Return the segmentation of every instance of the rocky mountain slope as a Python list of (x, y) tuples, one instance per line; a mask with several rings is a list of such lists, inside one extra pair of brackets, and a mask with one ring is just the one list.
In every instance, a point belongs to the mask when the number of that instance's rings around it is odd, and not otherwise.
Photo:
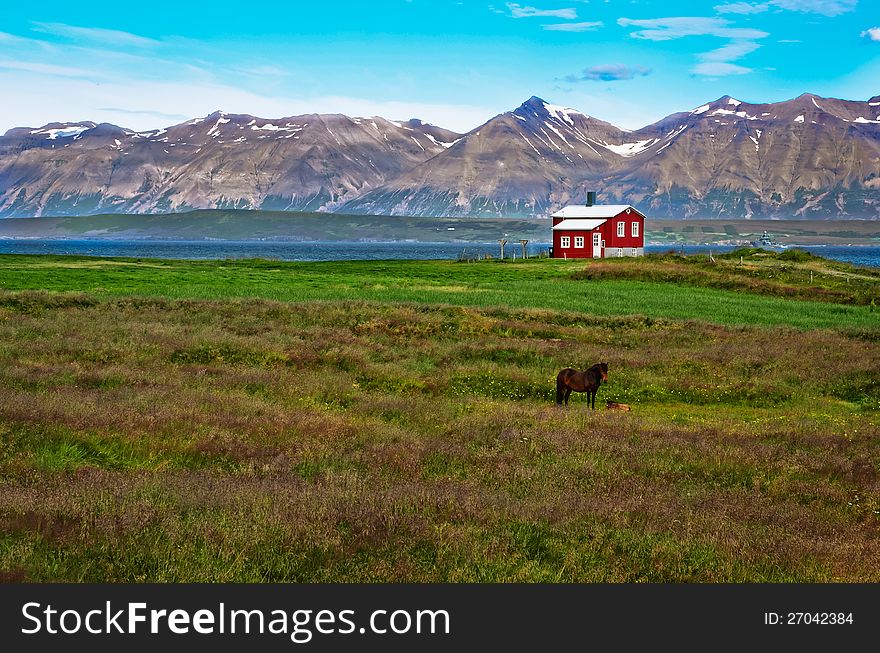
[(752, 105), (727, 96), (632, 132), (535, 97), (463, 135), (414, 120), (401, 123), (381, 119), (316, 114), (271, 120), (244, 115), (218, 113), (161, 130), (137, 133), (108, 124), (68, 123), (10, 130), (0, 140), (0, 216), (70, 215), (103, 212), (155, 213), (197, 208), (251, 208), (426, 216), (542, 216), (570, 202), (582, 202), (587, 190), (597, 190), (600, 202), (633, 203), (655, 217), (725, 217), (880, 218), (880, 95), (862, 103), (805, 94), (787, 102)]
[(686, 113), (677, 113), (636, 131), (625, 131), (575, 111), (558, 107), (533, 97), (513, 112), (500, 115), (468, 134), (448, 150), (379, 187), (350, 200), (341, 208), (347, 212), (462, 215), (540, 215), (572, 201), (582, 201), (587, 190), (597, 190), (600, 203), (633, 203), (656, 217), (880, 217), (880, 96), (865, 102), (834, 100), (806, 94), (791, 101), (773, 104), (748, 104), (726, 96)]
[(22, 128), (10, 130), (0, 140), (0, 216), (41, 216), (113, 212), (156, 213), (201, 208), (257, 208), (283, 210), (326, 210), (440, 153), (461, 135), (417, 121), (396, 123), (378, 117), (365, 119), (316, 114), (269, 120), (252, 116), (217, 113), (165, 129), (138, 133), (108, 124), (81, 123), (51, 124), (38, 129)]

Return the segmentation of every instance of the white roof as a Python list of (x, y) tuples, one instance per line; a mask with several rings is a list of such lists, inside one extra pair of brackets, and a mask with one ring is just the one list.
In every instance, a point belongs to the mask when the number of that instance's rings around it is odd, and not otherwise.
[(555, 218), (589, 218), (593, 219), (602, 218), (611, 218), (628, 209), (639, 212), (635, 208), (630, 205), (594, 205), (590, 206), (580, 205), (568, 205), (551, 216)]
[(591, 231), (608, 220), (606, 219), (564, 219), (564, 220), (551, 228), (554, 230), (582, 230)]

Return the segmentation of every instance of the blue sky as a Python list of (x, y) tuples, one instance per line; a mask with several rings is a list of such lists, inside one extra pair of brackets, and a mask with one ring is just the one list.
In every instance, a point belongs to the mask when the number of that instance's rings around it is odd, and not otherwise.
[(148, 3), (50, 2), (7, 4), (0, 16), (0, 132), (14, 126), (39, 126), (50, 121), (94, 120), (140, 129), (164, 126), (216, 110), (276, 117), (312, 112), (336, 112), (401, 119), (415, 117), (463, 132), (535, 95), (628, 128), (637, 128), (676, 111), (687, 110), (726, 94), (751, 102), (779, 101), (807, 93), (861, 100), (880, 93), (880, 3), (876, 0), (519, 0), (415, 0), (244, 2), (185, 3), (155, 0)]

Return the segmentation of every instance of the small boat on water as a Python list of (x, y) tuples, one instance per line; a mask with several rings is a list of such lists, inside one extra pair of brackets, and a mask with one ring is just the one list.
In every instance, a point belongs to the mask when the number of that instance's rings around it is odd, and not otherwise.
[(786, 249), (789, 245), (774, 242), (766, 230), (764, 230), (760, 238), (751, 242), (751, 246), (769, 249)]

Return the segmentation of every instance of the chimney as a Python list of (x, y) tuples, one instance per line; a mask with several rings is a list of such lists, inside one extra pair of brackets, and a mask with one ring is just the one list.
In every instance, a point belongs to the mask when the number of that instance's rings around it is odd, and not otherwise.
[(587, 192), (586, 206), (589, 207), (594, 205), (595, 204), (596, 196), (596, 192), (592, 191)]

